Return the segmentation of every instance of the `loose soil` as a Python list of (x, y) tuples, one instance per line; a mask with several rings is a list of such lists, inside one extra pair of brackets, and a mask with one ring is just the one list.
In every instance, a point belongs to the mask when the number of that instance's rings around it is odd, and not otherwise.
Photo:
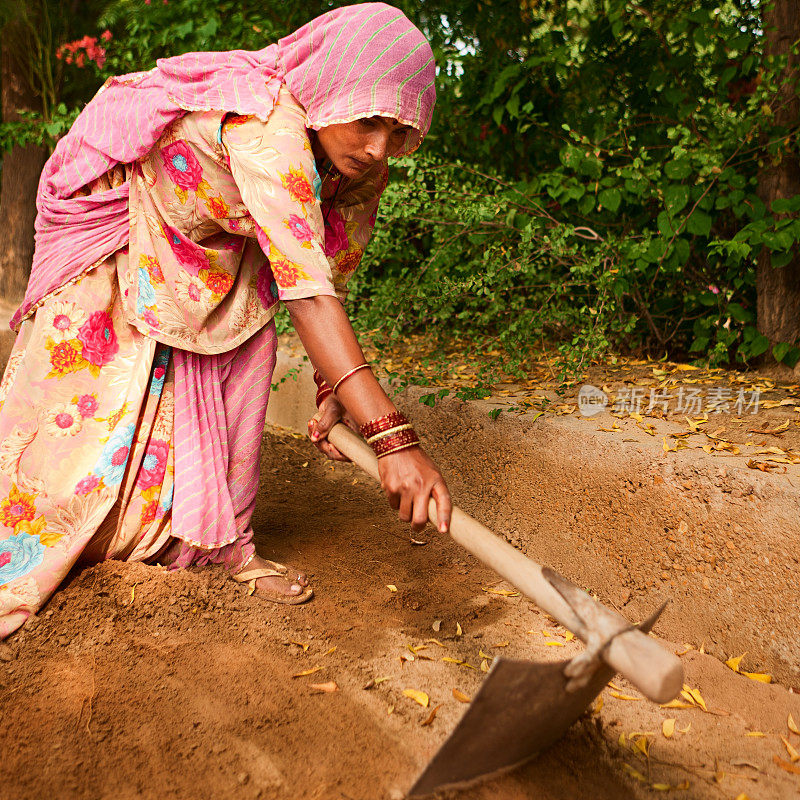
[[(217, 569), (171, 571), (155, 566), (109, 562), (75, 573), (44, 610), (0, 648), (0, 797), (10, 800), (41, 798), (307, 798), (311, 800), (397, 800), (464, 713), (452, 690), (473, 696), (482, 679), (483, 654), (542, 660), (571, 657), (582, 647), (523, 598), (493, 593), (508, 587), (449, 540), (428, 532), (413, 545), (407, 527), (395, 520), (375, 485), (352, 465), (331, 465), (305, 440), (274, 431), (264, 439), (261, 492), (254, 522), (261, 554), (305, 568), (313, 580), (317, 598), (303, 607), (282, 607), (252, 596)], [(800, 723), (800, 699), (782, 687), (749, 680), (707, 654), (665, 642), (683, 656), (688, 686), (698, 691), (708, 708), (663, 709), (647, 702), (627, 683), (618, 680), (563, 740), (521, 770), (450, 797), (559, 800), (665, 797), (704, 798), (772, 800), (800, 795), (800, 770), (780, 736), (800, 750), (800, 736), (788, 730), (789, 713)], [(423, 708), (402, 693), (413, 688), (429, 694), (431, 708)], [(677, 720), (671, 739), (662, 735), (663, 720)], [(335, 692), (313, 688), (334, 682)], [(422, 725), (438, 705), (432, 724)]]

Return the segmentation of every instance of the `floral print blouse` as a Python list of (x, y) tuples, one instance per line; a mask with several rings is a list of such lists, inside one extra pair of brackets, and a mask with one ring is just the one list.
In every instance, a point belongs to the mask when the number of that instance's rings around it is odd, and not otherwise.
[(346, 282), (359, 263), (374, 225), (379, 200), (387, 180), (386, 164), (377, 164), (357, 179), (347, 179), (331, 169), (320, 179), (305, 124), (305, 112), (284, 86), (266, 124), (256, 118), (212, 112), (191, 112), (170, 126), (147, 157), (133, 165), (130, 198), (131, 229), (128, 256), (116, 259), (127, 321), (145, 335), (160, 342), (197, 353), (222, 353), (244, 342), (271, 320), (280, 301), (323, 295), (346, 297)]

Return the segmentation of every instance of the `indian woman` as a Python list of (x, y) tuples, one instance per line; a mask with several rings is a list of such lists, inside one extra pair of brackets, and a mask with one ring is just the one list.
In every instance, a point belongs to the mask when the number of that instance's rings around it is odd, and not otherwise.
[(375, 450), (388, 503), (417, 531), (426, 525), (429, 498), (436, 500), (440, 531), (449, 529), (450, 497), (440, 471), (425, 453), (408, 419), (398, 412), (367, 364), (344, 307), (348, 282), (368, 243), (387, 178), (389, 157), (413, 153), (429, 130), (435, 99), (433, 54), (424, 36), (399, 10), (382, 3), (366, 3), (330, 11), (263, 50), (196, 53), (160, 60), (154, 69), (108, 80), (58, 145), (43, 170), (37, 198), (36, 247), (28, 290), (11, 323), (18, 335), (0, 387), (0, 639), (9, 635), (42, 606), (74, 565), (111, 558), (184, 567), (218, 564), (264, 599), (291, 604), (307, 601), (313, 592), (305, 573), (256, 554), (251, 523), (259, 482), (259, 454), (276, 351), (275, 312), (282, 301), (316, 371), (318, 413), (309, 422), (309, 437), (329, 458), (344, 458), (325, 437), (345, 413)]

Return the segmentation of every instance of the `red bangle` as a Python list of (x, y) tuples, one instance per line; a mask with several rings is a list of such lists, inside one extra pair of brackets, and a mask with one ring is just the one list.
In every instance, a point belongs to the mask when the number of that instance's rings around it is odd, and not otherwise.
[(407, 429), (387, 436), (379, 440), (372, 445), (374, 451), (378, 459), (401, 450), (416, 446), (420, 443), (418, 436), (413, 429)]
[(315, 401), (317, 409), (319, 408), (323, 400), (332, 394), (333, 394), (333, 390), (329, 386), (325, 386), (318, 389), (316, 395)]
[(409, 420), (405, 415), (398, 411), (369, 421), (360, 427), (360, 432), (363, 438), (369, 439), (377, 434), (387, 431), (398, 426), (408, 424)]

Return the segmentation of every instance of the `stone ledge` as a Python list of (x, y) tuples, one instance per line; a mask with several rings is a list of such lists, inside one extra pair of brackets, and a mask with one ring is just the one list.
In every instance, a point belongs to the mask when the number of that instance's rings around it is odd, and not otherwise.
[[(501, 415), (493, 421), (487, 413), (500, 405), (490, 400), (464, 402), (447, 398), (430, 408), (417, 400), (430, 389), (410, 388), (396, 400), (413, 419), (427, 449), (442, 468), (457, 504), (537, 561), (548, 564), (636, 621), (669, 596), (671, 602), (656, 630), (668, 640), (690, 643), (724, 659), (748, 651), (747, 668), (770, 672), (786, 685), (800, 685), (800, 605), (797, 601), (800, 554), (800, 470), (793, 465), (785, 475), (767, 474), (748, 469), (740, 460), (697, 450), (663, 453), (660, 439), (632, 429), (630, 438), (619, 440), (597, 430), (598, 424), (608, 425), (608, 415), (587, 419), (568, 416)], [(268, 422), (304, 433), (315, 404), (310, 365), (288, 347), (280, 347), (274, 382), (291, 373), (270, 398)]]

